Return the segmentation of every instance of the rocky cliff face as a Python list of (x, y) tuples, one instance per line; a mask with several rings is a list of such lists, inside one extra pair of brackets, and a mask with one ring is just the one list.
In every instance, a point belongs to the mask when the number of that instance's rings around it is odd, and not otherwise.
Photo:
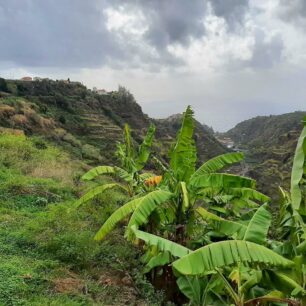
[[(144, 113), (131, 94), (123, 88), (115, 92), (111, 92), (106, 95), (98, 95), (79, 83), (75, 82), (44, 80), (28, 82), (6, 80), (5, 90), (0, 91), (0, 126), (23, 130), (28, 135), (41, 135), (64, 146), (79, 157), (86, 158), (95, 162), (114, 162), (114, 150), (117, 141), (121, 140), (124, 123), (128, 123), (131, 127), (133, 136), (136, 141), (140, 142), (151, 121), (157, 125), (155, 150), (163, 159), (167, 159), (167, 154), (181, 123), (181, 116), (174, 116), (161, 120), (155, 120), (150, 118)], [(211, 131), (197, 122), (195, 136), (200, 162), (217, 155), (226, 152), (226, 148), (221, 145), (214, 137)]]

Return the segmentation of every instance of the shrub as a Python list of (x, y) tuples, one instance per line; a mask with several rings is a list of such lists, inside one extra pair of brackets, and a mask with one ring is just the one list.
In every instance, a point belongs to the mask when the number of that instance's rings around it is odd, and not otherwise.
[(99, 150), (94, 147), (94, 146), (87, 144), (86, 144), (82, 146), (82, 154), (84, 158), (86, 158), (96, 160), (100, 160), (100, 154)]
[[(46, 178), (50, 178), (61, 181), (64, 184), (72, 185), (74, 166), (69, 160), (69, 155), (50, 145), (38, 138), (27, 138), (21, 134), (20, 136), (0, 134), (0, 149), (1, 153), (0, 158), (0, 163), (7, 168), (17, 171), (17, 173), (26, 175), (27, 174), (33, 177)], [(29, 176), (27, 180), (31, 179)]]
[(2, 105), (0, 105), (0, 118), (6, 118), (11, 116), (15, 114), (15, 108), (11, 106), (4, 104)]

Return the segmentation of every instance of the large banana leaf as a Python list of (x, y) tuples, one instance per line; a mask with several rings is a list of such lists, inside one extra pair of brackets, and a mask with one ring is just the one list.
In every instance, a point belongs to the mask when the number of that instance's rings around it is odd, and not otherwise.
[(258, 208), (257, 210), (248, 224), (248, 225), (245, 232), (243, 240), (254, 242), (259, 244), (263, 244), (265, 242), (268, 232), (271, 223), (272, 217), (270, 213), (267, 209), (266, 210), (267, 206), (266, 204)]
[(99, 166), (90, 170), (82, 176), (81, 180), (91, 180), (95, 178), (100, 175), (109, 174), (116, 174), (118, 177), (127, 182), (131, 182), (132, 180), (133, 179), (131, 174), (130, 174), (125, 170), (119, 167), (105, 166)]
[(94, 238), (96, 240), (102, 240), (109, 232), (113, 230), (116, 225), (122, 220), (134, 211), (136, 208), (141, 202), (142, 198), (137, 198), (130, 201), (119, 208), (109, 217), (97, 233)]
[(77, 207), (78, 207), (84, 203), (89, 201), (101, 194), (105, 191), (109, 189), (118, 188), (122, 189), (127, 192), (129, 191), (123, 186), (117, 183), (113, 183), (111, 184), (106, 184), (99, 186), (93, 188), (84, 195), (74, 204), (76, 208)]
[(192, 176), (191, 180), (192, 179), (198, 176), (205, 174), (213, 173), (217, 172), (226, 166), (228, 166), (241, 161), (244, 158), (244, 154), (241, 152), (230, 152), (232, 153), (228, 153), (217, 156), (211, 159), (206, 162), (200, 167), (197, 170)]
[(153, 211), (161, 204), (167, 201), (173, 197), (173, 194), (170, 192), (162, 190), (156, 190), (151, 192), (140, 198), (138, 199), (140, 200), (139, 204), (132, 215), (129, 222), (128, 227), (129, 228), (135, 224), (137, 228), (140, 225), (148, 222), (148, 218)]
[(169, 253), (170, 252), (162, 252), (157, 255), (151, 258), (145, 267), (143, 273), (147, 273), (156, 267), (163, 266), (171, 262), (171, 257)]
[(199, 249), (175, 261), (173, 264), (174, 269), (184, 275), (196, 275), (234, 264), (237, 264), (241, 262), (251, 265), (255, 265), (260, 263), (269, 266), (279, 266), (288, 267), (295, 264), (291, 261), (286, 259), (265, 247), (252, 242), (237, 240), (230, 240), (226, 241), (223, 241), (210, 244)]
[(178, 181), (188, 181), (190, 177), (195, 171), (196, 155), (196, 151), (195, 142), (193, 138), (194, 125), (193, 112), (190, 106), (188, 106), (184, 114), (181, 128), (177, 135), (176, 142), (170, 153), (170, 167), (175, 175)]
[(233, 237), (240, 239), (242, 239), (246, 231), (247, 227), (243, 224), (225, 219), (218, 216), (208, 211), (202, 207), (198, 207), (197, 210), (196, 210), (201, 217), (208, 222), (212, 222), (215, 229), (215, 230), (227, 236)]
[(113, 174), (116, 172), (115, 167), (109, 166), (99, 166), (90, 170), (81, 177), (82, 180), (91, 180), (95, 178), (100, 175), (107, 174)]
[(201, 189), (210, 187), (213, 188), (240, 188), (244, 187), (249, 188), (255, 188), (256, 184), (255, 180), (249, 178), (231, 174), (215, 173), (211, 173), (213, 174), (206, 174), (198, 176), (194, 178), (190, 181), (190, 185), (192, 188)]
[(172, 255), (176, 257), (182, 257), (190, 253), (192, 251), (187, 248), (181, 245), (171, 241), (155, 235), (138, 230), (135, 226), (132, 226), (132, 230), (137, 238), (142, 240), (144, 241), (149, 245), (153, 245), (157, 247), (159, 251), (164, 252), (168, 251)]
[[(306, 119), (305, 117), (304, 126), (304, 127), (298, 141), (294, 157), (291, 176), (291, 191), (290, 189), (291, 195), (292, 205), (295, 210), (299, 210), (302, 200), (302, 193), (300, 183), (302, 179), (305, 169), (306, 144)], [(303, 207), (303, 209), (306, 209), (306, 207)]]
[(139, 150), (137, 158), (136, 163), (137, 170), (141, 170), (145, 165), (150, 155), (150, 149), (152, 145), (154, 137), (155, 131), (155, 126), (152, 124), (151, 124), (145, 137), (142, 143), (139, 147)]

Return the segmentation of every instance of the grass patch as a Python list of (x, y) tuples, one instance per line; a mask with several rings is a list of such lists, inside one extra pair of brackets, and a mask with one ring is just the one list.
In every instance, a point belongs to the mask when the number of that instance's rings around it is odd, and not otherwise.
[[(81, 163), (72, 160), (69, 154), (39, 138), (27, 138), (21, 135), (2, 135), (0, 137), (0, 249), (0, 305), (70, 305), (160, 305), (163, 294), (157, 294), (149, 283), (142, 277), (138, 259), (139, 253), (137, 249), (126, 241), (122, 236), (123, 227), (119, 227), (106, 241), (100, 243), (94, 242), (93, 237), (103, 223), (115, 209), (125, 202), (127, 196), (118, 191), (107, 192), (92, 202), (81, 206), (78, 210), (73, 209), (73, 203), (90, 184), (79, 183), (79, 175), (83, 172)], [(100, 183), (107, 179), (101, 178)]]

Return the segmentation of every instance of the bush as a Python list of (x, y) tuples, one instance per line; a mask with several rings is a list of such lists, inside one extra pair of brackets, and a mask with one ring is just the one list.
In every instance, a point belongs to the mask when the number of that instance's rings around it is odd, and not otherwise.
[(70, 144), (75, 147), (81, 147), (81, 141), (74, 137), (72, 134), (68, 133), (64, 135), (62, 139)]
[(100, 160), (100, 154), (99, 150), (94, 147), (94, 146), (87, 144), (86, 144), (82, 146), (82, 154), (84, 158), (86, 158), (94, 160)]

